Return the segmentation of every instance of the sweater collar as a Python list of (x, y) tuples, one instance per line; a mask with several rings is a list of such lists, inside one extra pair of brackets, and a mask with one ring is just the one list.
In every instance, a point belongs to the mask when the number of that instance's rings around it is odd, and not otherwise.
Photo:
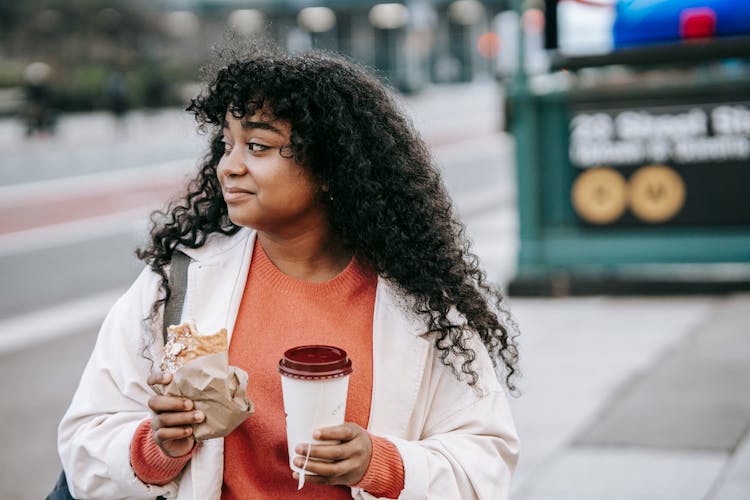
[[(233, 235), (226, 235), (215, 233), (209, 235), (207, 242), (201, 247), (196, 249), (180, 247), (180, 249), (193, 260), (205, 265), (220, 264), (225, 260), (226, 254), (246, 248), (251, 255), (256, 236), (256, 231), (248, 228), (243, 228)], [(403, 326), (405, 331), (415, 336), (420, 336), (426, 334), (425, 321), (414, 313), (412, 300), (399, 292), (395, 286), (379, 275), (376, 292), (376, 303), (380, 302), (382, 307), (388, 309), (392, 308), (393, 315), (400, 311), (404, 322)], [(237, 269), (238, 274), (246, 276), (250, 262), (244, 262), (244, 269)]]
[(254, 278), (265, 284), (264, 285), (285, 293), (312, 295), (322, 297), (334, 297), (338, 294), (352, 292), (369, 282), (374, 276), (361, 267), (356, 258), (352, 258), (347, 266), (335, 276), (328, 280), (321, 282), (309, 282), (292, 277), (280, 271), (270, 259), (260, 243), (256, 238), (252, 255), (252, 261), (250, 270)]

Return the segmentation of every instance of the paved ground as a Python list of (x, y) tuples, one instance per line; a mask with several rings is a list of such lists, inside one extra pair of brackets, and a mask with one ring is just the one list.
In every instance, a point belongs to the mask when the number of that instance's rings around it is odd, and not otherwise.
[(512, 402), (522, 440), (522, 458), (514, 490), (513, 500), (743, 500), (750, 498), (750, 334), (750, 294), (724, 297), (657, 298), (607, 298), (525, 299), (512, 302), (523, 332), (521, 343), (525, 378), (520, 382), (524, 395)]

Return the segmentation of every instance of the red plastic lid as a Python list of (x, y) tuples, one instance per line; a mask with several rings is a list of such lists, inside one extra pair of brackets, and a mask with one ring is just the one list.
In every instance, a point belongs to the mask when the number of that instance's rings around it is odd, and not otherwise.
[(337, 347), (322, 345), (306, 345), (292, 348), (286, 351), (283, 357), (279, 362), (279, 371), (282, 375), (293, 378), (309, 380), (319, 380), (345, 376), (352, 372), (352, 363), (343, 349)]

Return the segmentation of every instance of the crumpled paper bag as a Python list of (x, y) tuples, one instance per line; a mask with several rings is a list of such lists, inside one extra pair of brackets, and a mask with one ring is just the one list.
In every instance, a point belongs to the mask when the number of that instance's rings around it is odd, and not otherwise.
[(167, 385), (155, 384), (151, 386), (158, 395), (183, 397), (193, 400), (196, 409), (202, 411), (205, 416), (204, 422), (193, 424), (193, 437), (199, 441), (226, 436), (252, 414), (254, 409), (253, 404), (247, 397), (248, 374), (240, 368), (228, 365), (228, 352), (222, 352), (198, 358), (185, 364), (174, 373), (172, 382)]

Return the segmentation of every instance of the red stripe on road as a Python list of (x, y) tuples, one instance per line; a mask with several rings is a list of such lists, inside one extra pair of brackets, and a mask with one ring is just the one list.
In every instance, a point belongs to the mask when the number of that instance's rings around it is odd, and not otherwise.
[[(164, 207), (168, 201), (178, 195), (183, 188), (184, 180), (171, 174), (172, 170), (168, 170), (160, 174), (141, 174), (136, 178), (121, 179), (115, 178), (123, 172), (117, 171), (112, 173), (113, 180), (108, 180), (106, 174), (100, 173), (87, 177), (85, 187), (71, 189), (71, 179), (52, 181), (40, 192), (31, 185), (27, 191), (20, 189), (21, 195), (17, 192), (11, 197), (0, 199), (0, 208), (4, 216), (0, 219), (0, 236), (13, 233), (82, 220), (89, 218), (128, 212), (141, 208), (147, 211)], [(433, 152), (464, 142), (497, 136), (496, 132), (485, 130), (468, 133), (464, 129), (463, 133), (455, 132), (432, 135), (426, 140)], [(67, 189), (54, 189), (58, 183), (67, 185)], [(96, 182), (90, 182), (96, 176)]]
[(0, 234), (4, 234), (74, 221), (91, 217), (131, 211), (137, 208), (158, 208), (177, 192), (175, 182), (165, 182), (159, 183), (146, 183), (123, 190), (104, 190), (74, 197), (53, 199), (48, 201), (42, 200), (30, 200), (26, 203), (3, 208), (3, 217), (0, 221)]

